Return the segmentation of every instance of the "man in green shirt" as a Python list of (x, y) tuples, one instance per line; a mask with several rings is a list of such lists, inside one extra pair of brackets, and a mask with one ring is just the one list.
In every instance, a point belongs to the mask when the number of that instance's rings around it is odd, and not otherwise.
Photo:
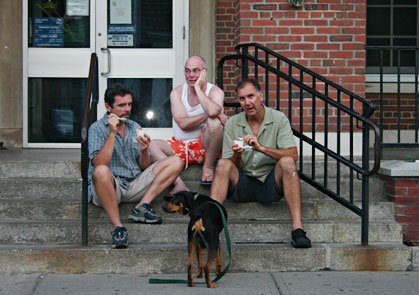
[[(240, 105), (244, 111), (230, 118), (225, 125), (222, 156), (217, 165), (214, 181), (211, 187), (211, 197), (222, 204), (227, 197), (233, 201), (240, 202), (256, 201), (263, 204), (267, 204), (281, 199), (283, 194), (289, 209), (292, 220), (292, 245), (296, 248), (306, 248), (311, 247), (311, 242), (307, 237), (302, 225), (301, 216), (301, 194), (300, 181), (296, 166), (298, 154), (289, 121), (283, 113), (267, 107), (263, 105), (263, 95), (256, 80), (247, 79), (240, 82), (236, 87), (236, 91)], [(243, 142), (238, 141), (241, 138)]]

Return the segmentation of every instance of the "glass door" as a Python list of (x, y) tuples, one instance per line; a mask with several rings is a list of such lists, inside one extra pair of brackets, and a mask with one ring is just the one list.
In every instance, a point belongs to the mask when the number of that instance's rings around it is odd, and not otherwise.
[(30, 0), (24, 2), (24, 16), (27, 20), (27, 52), (25, 65), (24, 92), (24, 145), (28, 147), (79, 147), (81, 122), (91, 52), (96, 52), (99, 60), (99, 93), (98, 118), (102, 117), (105, 112), (103, 97), (106, 87), (115, 82), (122, 82), (133, 90), (134, 98), (132, 118), (148, 129), (153, 138), (169, 138), (172, 134), (172, 118), (170, 110), (169, 94), (173, 86), (183, 82), (182, 70), (187, 51), (184, 29), (187, 25), (187, 0)]

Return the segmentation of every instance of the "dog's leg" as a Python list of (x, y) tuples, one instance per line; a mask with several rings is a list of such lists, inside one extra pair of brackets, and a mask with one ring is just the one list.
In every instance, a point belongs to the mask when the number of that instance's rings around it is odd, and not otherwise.
[(218, 242), (217, 252), (216, 261), (216, 269), (215, 273), (216, 275), (220, 274), (222, 270), (221, 271), (222, 267), (221, 258), (220, 247), (220, 243)]
[(199, 242), (198, 241), (196, 248), (196, 253), (198, 266), (196, 267), (198, 268), (196, 273), (194, 277), (197, 278), (202, 278), (203, 272), (202, 255), (202, 248)]
[(188, 244), (189, 261), (188, 262), (188, 277), (187, 279), (189, 288), (190, 287), (194, 287), (195, 285), (193, 279), (193, 274), (192, 276), (193, 270), (193, 266), (196, 243), (196, 238), (194, 237)]
[(217, 250), (215, 249), (210, 249), (208, 246), (208, 255), (207, 259), (206, 264), (204, 267), (206, 283), (208, 288), (214, 288), (218, 287), (216, 283), (211, 281), (210, 277), (211, 267), (213, 261), (216, 257), (217, 253)]

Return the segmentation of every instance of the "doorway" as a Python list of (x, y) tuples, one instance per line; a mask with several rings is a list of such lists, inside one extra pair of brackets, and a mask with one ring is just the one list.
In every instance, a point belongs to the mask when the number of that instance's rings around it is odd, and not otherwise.
[(122, 82), (132, 89), (134, 94), (133, 109), (131, 118), (147, 128), (152, 138), (169, 138), (172, 134), (172, 120), (169, 97), (171, 89), (183, 82), (183, 64), (188, 54), (186, 27), (188, 27), (188, 0), (31, 0), (23, 1), (24, 20), (27, 25), (24, 35), (24, 94), (24, 147), (79, 147), (81, 123), (89, 68), (90, 53), (97, 52), (99, 64), (99, 92), (98, 119), (106, 112), (103, 100), (104, 92), (109, 85), (116, 82)]

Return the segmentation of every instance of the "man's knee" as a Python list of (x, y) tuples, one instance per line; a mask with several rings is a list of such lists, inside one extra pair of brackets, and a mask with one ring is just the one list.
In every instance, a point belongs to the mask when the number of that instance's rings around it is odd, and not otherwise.
[(283, 157), (279, 159), (277, 163), (277, 168), (279, 168), (281, 170), (282, 174), (287, 173), (291, 174), (293, 176), (299, 175), (297, 173), (296, 163), (292, 157)]
[(229, 174), (231, 170), (234, 165), (234, 163), (229, 159), (220, 159), (217, 164), (216, 169), (216, 174)]
[(207, 125), (206, 128), (209, 132), (223, 132), (223, 128), (224, 128), (220, 121), (218, 117), (212, 118), (209, 117), (207, 120), (206, 125)]
[(108, 166), (104, 165), (99, 165), (93, 169), (92, 178), (95, 183), (99, 182), (97, 181), (102, 181), (113, 178), (112, 173)]
[(169, 164), (169, 165), (177, 170), (183, 170), (183, 169), (185, 165), (181, 158), (179, 156), (173, 155), (175, 156), (171, 156), (168, 158)]

